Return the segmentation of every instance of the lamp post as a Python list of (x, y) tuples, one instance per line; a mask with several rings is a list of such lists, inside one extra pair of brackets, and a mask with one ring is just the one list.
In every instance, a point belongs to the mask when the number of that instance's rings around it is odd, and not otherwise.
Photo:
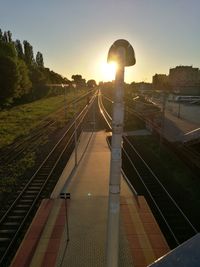
[(65, 117), (65, 121), (67, 121), (67, 108), (66, 93), (66, 87), (69, 87), (69, 84), (61, 84), (61, 87), (64, 88), (64, 105)]
[(112, 131), (111, 155), (110, 168), (109, 196), (108, 212), (107, 235), (106, 262), (106, 267), (118, 267), (119, 236), (119, 222), (120, 200), (120, 189), (121, 167), (121, 148), (123, 128), (124, 114), (124, 106), (123, 102), (124, 88), (124, 66), (131, 66), (135, 64), (135, 56), (134, 51), (131, 45), (125, 40), (121, 39), (114, 42), (109, 51), (108, 56), (108, 62), (112, 62), (114, 61), (118, 64), (116, 73), (115, 82), (115, 96), (113, 108)]
[(77, 155), (77, 125), (76, 110), (76, 84), (74, 83), (72, 83), (72, 85), (74, 89), (74, 100), (75, 98), (74, 103), (74, 109), (75, 113), (74, 118), (74, 127), (75, 131), (74, 133), (75, 149), (75, 165), (76, 167), (78, 162)]

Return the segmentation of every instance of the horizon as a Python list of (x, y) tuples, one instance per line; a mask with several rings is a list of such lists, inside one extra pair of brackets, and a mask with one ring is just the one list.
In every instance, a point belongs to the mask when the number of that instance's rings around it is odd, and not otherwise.
[(13, 35), (13, 39), (27, 40), (33, 47), (35, 55), (38, 50), (43, 54), (45, 66), (69, 79), (74, 74), (79, 74), (87, 80), (94, 79), (98, 82), (113, 79), (106, 77), (105, 70), (102, 66), (106, 64), (108, 51), (113, 42), (119, 39), (125, 39), (130, 42), (134, 49), (136, 57), (136, 65), (133, 67), (126, 68), (125, 79), (127, 83), (143, 81), (146, 82), (152, 82), (152, 76), (159, 73), (168, 75), (170, 68), (182, 65), (191, 66), (199, 68), (200, 50), (199, 52), (200, 41), (200, 37), (197, 33), (200, 20), (198, 12), (200, 8), (200, 2), (196, 0), (189, 1), (167, 1), (167, 3), (147, 0), (139, 1), (126, 0), (95, 1), (92, 2), (88, 0), (65, 3), (65, 0), (58, 3), (51, 1), (41, 3), (37, 0), (32, 3), (28, 3), (24, 0), (20, 0), (17, 5), (7, 2), (2, 3), (0, 13), (0, 28), (4, 31), (10, 30)]

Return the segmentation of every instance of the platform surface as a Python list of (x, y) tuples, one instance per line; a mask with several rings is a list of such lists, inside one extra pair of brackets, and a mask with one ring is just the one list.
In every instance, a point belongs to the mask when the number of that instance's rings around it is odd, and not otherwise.
[[(106, 140), (106, 133), (103, 131), (94, 133), (85, 154), (74, 175), (70, 182), (65, 186), (65, 190), (71, 194), (69, 213), (69, 230), (70, 240), (63, 261), (63, 266), (105, 266), (105, 254), (106, 234), (107, 218), (108, 196), (109, 181), (110, 153)], [(145, 200), (141, 195), (138, 199), (139, 205), (125, 181), (122, 178), (121, 187), (121, 194), (120, 239), (119, 266), (146, 266), (153, 261), (166, 253), (169, 249), (157, 224)]]
[[(29, 254), (29, 265), (12, 265), (12, 267), (21, 266), (43, 267), (48, 266), (67, 266), (74, 267), (105, 266), (106, 233), (107, 221), (108, 195), (109, 179), (110, 157), (110, 152), (106, 140), (106, 133), (101, 131), (89, 136), (87, 132), (80, 144), (88, 148), (78, 166), (71, 176), (66, 176), (71, 172), (66, 165), (60, 180), (57, 184), (50, 200), (44, 200), (51, 205), (51, 210), (46, 218), (46, 222), (41, 229), (39, 233), (35, 247)], [(121, 179), (120, 226), (119, 261), (119, 266), (125, 266), (144, 267), (151, 263), (169, 251), (168, 246), (146, 202), (143, 196), (135, 197), (124, 179)], [(63, 210), (63, 200), (58, 199), (61, 191), (70, 192), (71, 199), (67, 200), (68, 232), (66, 222), (66, 214)], [(83, 145), (90, 137), (90, 141), (88, 147)], [(40, 221), (41, 213), (36, 215), (36, 219)], [(27, 249), (21, 244), (21, 253)], [(24, 243), (29, 236), (28, 232), (25, 238)], [(67, 241), (67, 233), (69, 236), (69, 241)], [(17, 254), (20, 255), (20, 249)], [(29, 229), (31, 232), (32, 226)], [(49, 257), (49, 262), (46, 261)]]

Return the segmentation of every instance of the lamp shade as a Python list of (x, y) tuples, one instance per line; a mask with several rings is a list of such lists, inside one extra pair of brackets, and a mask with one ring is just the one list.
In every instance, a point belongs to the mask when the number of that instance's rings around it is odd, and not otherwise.
[(115, 61), (113, 62), (118, 62), (119, 60), (118, 48), (119, 49), (121, 47), (125, 49), (125, 59), (124, 66), (131, 66), (135, 64), (136, 62), (134, 50), (133, 48), (128, 41), (123, 39), (118, 39), (120, 40), (115, 41), (111, 47), (110, 48), (108, 54), (107, 62), (109, 63)]

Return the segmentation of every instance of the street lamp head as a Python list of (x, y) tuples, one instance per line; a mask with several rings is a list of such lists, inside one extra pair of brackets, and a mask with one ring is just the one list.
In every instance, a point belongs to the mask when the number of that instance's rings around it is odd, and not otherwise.
[(120, 40), (115, 41), (112, 46), (111, 46), (109, 50), (108, 55), (107, 61), (108, 63), (113, 62), (113, 61), (118, 63), (120, 61), (119, 56), (119, 50), (120, 48), (124, 48), (125, 50), (125, 57), (124, 66), (130, 66), (135, 65), (136, 62), (135, 55), (133, 48), (128, 41), (123, 39), (118, 39)]

